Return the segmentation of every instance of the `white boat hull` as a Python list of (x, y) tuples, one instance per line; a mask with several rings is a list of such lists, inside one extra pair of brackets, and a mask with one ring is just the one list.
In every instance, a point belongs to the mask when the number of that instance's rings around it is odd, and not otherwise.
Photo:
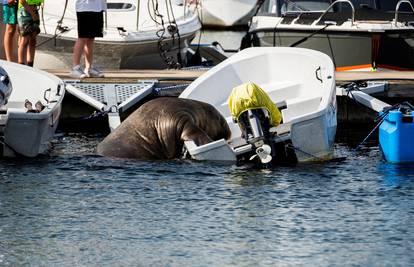
[(220, 27), (243, 26), (247, 26), (248, 22), (253, 14), (257, 1), (258, 0), (203, 0), (202, 5), (202, 21), (204, 26), (213, 27)]
[(414, 35), (414, 14), (409, 1), (387, 0), (380, 4), (375, 1), (269, 1), (269, 5), (264, 5), (265, 9), (252, 19), (249, 31), (252, 36), (252, 45), (261, 47), (272, 46), (288, 47), (293, 46), (317, 50), (330, 56), (334, 62), (337, 71), (360, 70), (366, 70), (370, 71), (379, 69), (398, 70), (414, 70), (414, 45), (413, 41)]
[[(158, 41), (154, 39), (149, 41), (129, 42), (122, 43), (112, 42), (106, 42), (96, 41), (94, 49), (95, 53), (94, 60), (94, 64), (101, 68), (110, 69), (146, 68), (155, 69), (170, 67), (161, 56), (158, 47)], [(73, 47), (77, 39), (69, 38), (61, 38), (57, 40), (55, 47), (53, 40), (44, 45), (36, 55), (35, 66), (41, 69), (64, 68), (72, 68)], [(178, 44), (178, 40), (171, 39), (164, 41), (171, 48), (167, 55), (173, 57), (176, 63), (178, 61), (177, 57), (179, 53), (181, 57), (184, 61), (187, 49), (192, 40), (195, 36), (195, 32), (190, 34), (182, 36), (180, 43), (180, 50)], [(39, 35), (38, 40), (39, 44), (51, 37), (47, 35)]]
[[(15, 156), (19, 155), (27, 157), (33, 157), (46, 152), (49, 148), (50, 141), (53, 137), (58, 124), (61, 111), (61, 105), (65, 91), (64, 84), (60, 79), (48, 73), (28, 67), (4, 61), (0, 61), (0, 65), (8, 72), (13, 87), (13, 91), (6, 106), (1, 107), (2, 113), (0, 116), (1, 128), (0, 134), (3, 134), (3, 144), (1, 147), (2, 156)], [(23, 104), (27, 98), (31, 102), (41, 101), (45, 108), (39, 113), (28, 113)]]
[[(201, 27), (197, 14), (193, 9), (174, 2), (167, 9), (166, 2), (159, 2), (158, 13), (163, 16), (163, 21), (148, 10), (149, 4), (148, 0), (140, 1), (126, 0), (122, 1), (112, 0), (108, 2), (108, 9), (105, 15), (104, 37), (95, 39), (94, 56), (94, 64), (101, 68), (155, 68), (176, 67), (165, 61), (166, 57), (172, 57), (172, 61), (177, 62), (179, 53), (183, 56), (191, 41)], [(46, 1), (43, 14), (44, 20), (38, 40), (38, 53), (35, 63), (38, 68), (53, 68), (72, 67), (73, 46), (77, 39), (77, 21), (74, 3), (69, 2), (61, 26), (66, 27), (69, 31), (62, 32), (56, 30), (63, 13), (65, 0), (56, 0), (52, 1)], [(176, 27), (177, 31), (171, 30)], [(165, 56), (161, 56), (165, 51)]]
[(216, 107), (219, 112), (226, 118), (232, 133), (231, 138), (227, 144), (237, 152), (237, 148), (246, 146), (246, 142), (241, 136), (239, 125), (233, 122), (227, 103), (232, 89), (240, 84), (248, 82), (254, 82), (264, 89), (277, 106), (282, 110), (283, 124), (272, 130), (279, 135), (287, 134), (299, 162), (325, 160), (331, 158), (336, 131), (337, 121), (336, 94), (333, 62), (327, 55), (312, 50), (296, 48), (249, 48), (231, 57), (212, 69), (192, 83), (180, 96), (209, 103)]

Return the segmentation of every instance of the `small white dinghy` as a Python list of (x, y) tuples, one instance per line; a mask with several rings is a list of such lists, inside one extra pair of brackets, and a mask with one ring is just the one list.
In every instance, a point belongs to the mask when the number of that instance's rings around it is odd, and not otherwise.
[(5, 157), (21, 156), (34, 157), (47, 151), (49, 147), (49, 141), (54, 135), (60, 117), (62, 100), (65, 92), (64, 82), (55, 76), (40, 70), (25, 66), (1, 60), (0, 63), (0, 90), (2, 93), (0, 99), (0, 156)]
[[(270, 155), (269, 146), (263, 146), (263, 142), (257, 142), (257, 138), (253, 142), (249, 142), (239, 126), (233, 119), (228, 104), (229, 97), (233, 89), (244, 83), (251, 82), (260, 86), (281, 111), (283, 121), (279, 126), (270, 128), (271, 139), (269, 144), (271, 148), (282, 144), (286, 145), (282, 150), (291, 149), (297, 162), (328, 160), (332, 155), (337, 123), (336, 116), (337, 111), (336, 102), (334, 67), (332, 60), (325, 54), (313, 50), (298, 48), (262, 48), (258, 47), (243, 50), (216, 66), (193, 82), (179, 97), (203, 101), (215, 106), (220, 113), (226, 118), (232, 133), (229, 141), (220, 140), (198, 147), (192, 142), (186, 142), (186, 147), (192, 158), (200, 160), (211, 160), (232, 161), (249, 158), (257, 154), (263, 162), (267, 161), (266, 156)], [(253, 137), (257, 137), (253, 130)], [(259, 130), (259, 135), (263, 131)], [(260, 129), (260, 120), (258, 124)], [(242, 155), (251, 155), (247, 157)]]

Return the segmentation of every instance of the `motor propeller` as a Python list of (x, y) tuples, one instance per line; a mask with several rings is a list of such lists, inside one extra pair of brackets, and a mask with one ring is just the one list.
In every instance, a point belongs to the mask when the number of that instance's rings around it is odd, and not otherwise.
[(272, 161), (272, 155), (271, 157), (272, 150), (270, 146), (265, 144), (257, 148), (256, 149), (256, 154), (251, 157), (250, 160), (252, 160), (258, 156), (260, 160), (263, 164), (266, 164)]

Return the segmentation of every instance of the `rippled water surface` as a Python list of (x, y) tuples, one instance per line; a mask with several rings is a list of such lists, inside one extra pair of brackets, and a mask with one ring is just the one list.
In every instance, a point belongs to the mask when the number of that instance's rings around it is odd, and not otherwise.
[(336, 155), (348, 157), (345, 161), (337, 163), (310, 164), (266, 170), (254, 170), (243, 167), (186, 161), (152, 162), (118, 161), (93, 156), (93, 150), (101, 138), (92, 136), (69, 135), (61, 138), (50, 156), (35, 159), (3, 160), (0, 173), (0, 266), (264, 266), (414, 266), (414, 224), (414, 166), (406, 165), (399, 166), (383, 163), (376, 146), (357, 152), (344, 145), (338, 144), (335, 149)]

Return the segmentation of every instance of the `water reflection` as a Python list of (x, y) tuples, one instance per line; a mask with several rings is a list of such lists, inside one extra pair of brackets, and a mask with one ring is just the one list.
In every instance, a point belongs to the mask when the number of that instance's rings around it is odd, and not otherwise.
[(401, 187), (414, 184), (414, 164), (394, 164), (383, 161), (378, 167), (379, 174), (380, 172), (383, 178), (386, 185), (392, 187)]

